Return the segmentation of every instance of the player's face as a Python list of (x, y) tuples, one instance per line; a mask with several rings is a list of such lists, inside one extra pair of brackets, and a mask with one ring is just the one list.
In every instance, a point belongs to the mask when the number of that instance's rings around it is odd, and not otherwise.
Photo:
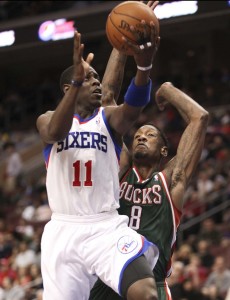
[(91, 105), (97, 107), (101, 106), (102, 87), (101, 86), (100, 79), (98, 74), (94, 69), (90, 67), (86, 76), (83, 84), (82, 87), (79, 92), (79, 95), (83, 102), (85, 101), (84, 105), (85, 104), (87, 104), (87, 102)]
[(138, 129), (134, 136), (133, 144), (132, 146), (133, 154), (135, 158), (148, 157), (153, 157), (157, 158), (159, 153), (159, 159), (160, 157), (161, 139), (159, 131), (154, 127), (150, 125), (145, 125)]
[[(77, 97), (78, 99), (78, 104), (80, 103), (81, 105), (85, 107), (89, 106), (94, 108), (96, 107), (100, 107), (101, 105), (102, 89), (99, 76), (97, 72), (91, 67), (89, 67), (84, 81), (81, 88), (80, 89)], [(65, 92), (69, 89), (70, 85), (68, 85), (68, 87), (65, 91)]]

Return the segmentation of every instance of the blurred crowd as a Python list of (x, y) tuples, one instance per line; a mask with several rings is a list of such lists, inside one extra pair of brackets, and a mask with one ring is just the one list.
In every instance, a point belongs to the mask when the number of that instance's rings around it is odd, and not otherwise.
[(21, 18), (25, 16), (33, 16), (62, 10), (74, 8), (83, 7), (95, 3), (99, 3), (103, 1), (56, 1), (52, 0), (34, 1), (14, 1), (2, 0), (0, 3), (0, 22), (9, 20), (13, 19), (17, 19)]

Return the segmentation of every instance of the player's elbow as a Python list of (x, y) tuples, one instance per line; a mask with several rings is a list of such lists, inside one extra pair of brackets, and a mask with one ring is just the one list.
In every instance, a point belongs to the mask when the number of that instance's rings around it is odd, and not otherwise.
[(209, 112), (204, 109), (203, 107), (199, 107), (199, 110), (194, 111), (194, 112), (191, 116), (191, 122), (194, 123), (200, 124), (205, 127), (208, 125), (209, 119)]
[(200, 119), (200, 121), (203, 125), (204, 126), (206, 127), (208, 125), (209, 119), (209, 112), (207, 110), (203, 109), (200, 114), (199, 121)]

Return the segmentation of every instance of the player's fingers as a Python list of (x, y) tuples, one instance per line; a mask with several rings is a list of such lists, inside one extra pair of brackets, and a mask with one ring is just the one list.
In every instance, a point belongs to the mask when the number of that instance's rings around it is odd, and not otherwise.
[(84, 48), (84, 44), (80, 44), (80, 52), (79, 53), (82, 58), (83, 56)]
[(93, 61), (94, 57), (94, 53), (89, 53), (86, 59), (86, 61), (90, 66), (92, 61)]
[(141, 23), (143, 27), (143, 32), (142, 43), (144, 41), (145, 42), (147, 40), (148, 36), (148, 31), (149, 25), (146, 24), (145, 20), (142, 20)]
[(127, 48), (131, 48), (133, 50), (131, 51), (137, 53), (141, 50), (139, 50), (139, 45), (137, 45), (133, 43), (127, 39), (123, 36), (122, 39), (127, 46)]
[(74, 46), (74, 51), (75, 55), (79, 54), (77, 55), (81, 54), (81, 34), (76, 31), (75, 31)]
[(160, 45), (160, 37), (158, 37), (156, 41), (156, 50), (158, 50)]
[(153, 11), (159, 3), (159, 1), (148, 1), (153, 3), (150, 5), (150, 7)]
[(150, 40), (153, 44), (156, 44), (157, 39), (157, 35), (156, 28), (155, 24), (151, 21), (150, 24), (151, 31)]
[(139, 34), (133, 25), (130, 26), (130, 31), (131, 31), (134, 38), (133, 37), (134, 42), (136, 40), (137, 42), (140, 38), (140, 35)]

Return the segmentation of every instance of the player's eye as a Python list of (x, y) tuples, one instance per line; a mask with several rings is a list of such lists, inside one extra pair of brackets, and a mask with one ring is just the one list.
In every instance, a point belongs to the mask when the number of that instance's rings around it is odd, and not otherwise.
[(148, 136), (152, 137), (156, 137), (156, 134), (152, 133), (149, 133)]
[(94, 74), (94, 78), (96, 78), (99, 82), (100, 80), (100, 76), (98, 74)]

